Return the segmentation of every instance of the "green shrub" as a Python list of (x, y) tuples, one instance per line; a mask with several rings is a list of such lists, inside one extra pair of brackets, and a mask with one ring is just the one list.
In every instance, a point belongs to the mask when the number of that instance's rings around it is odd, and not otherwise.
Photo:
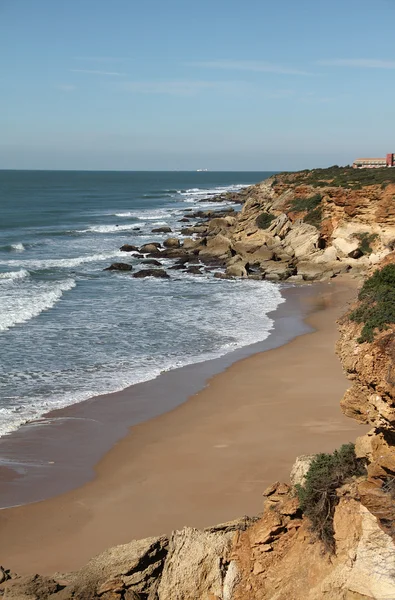
[(395, 264), (390, 264), (380, 270), (376, 270), (374, 274), (368, 279), (364, 283), (359, 293), (358, 298), (361, 303), (355, 310), (350, 313), (349, 317), (352, 321), (364, 324), (358, 342), (373, 342), (376, 330), (381, 331), (387, 329), (388, 325), (395, 323)]
[(266, 212), (264, 212), (259, 215), (256, 219), (256, 225), (261, 229), (267, 229), (275, 218), (277, 218), (273, 214)]
[(367, 232), (361, 232), (363, 233), (358, 233), (354, 234), (354, 237), (358, 239), (360, 243), (358, 248), (362, 253), (364, 255), (370, 255), (373, 251), (372, 247), (369, 245), (376, 240), (378, 236), (376, 233), (372, 234), (370, 234)]
[(303, 220), (304, 222), (314, 226), (318, 229), (320, 226), (322, 219), (322, 210), (320, 206), (318, 206), (318, 207), (311, 211), (307, 213)]
[(290, 207), (291, 211), (300, 212), (305, 212), (308, 213), (304, 216), (303, 221), (316, 227), (319, 228), (322, 218), (322, 210), (320, 205), (322, 200), (322, 195), (318, 193), (312, 196), (308, 197), (295, 198), (292, 202)]
[(292, 202), (291, 206), (291, 210), (296, 212), (309, 211), (307, 212), (314, 210), (320, 204), (322, 199), (322, 195), (318, 193), (312, 196), (303, 198), (295, 198)]
[(312, 532), (322, 541), (326, 550), (333, 553), (335, 548), (333, 520), (335, 508), (338, 502), (337, 489), (353, 476), (359, 476), (365, 474), (365, 468), (363, 462), (355, 456), (355, 445), (351, 443), (342, 446), (332, 454), (318, 454), (312, 462), (306, 477), (304, 486), (297, 485), (296, 489), (301, 509), (310, 520)]

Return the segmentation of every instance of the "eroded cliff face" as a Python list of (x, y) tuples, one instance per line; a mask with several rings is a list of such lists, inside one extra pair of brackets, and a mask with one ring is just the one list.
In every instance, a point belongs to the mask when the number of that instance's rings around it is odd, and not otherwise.
[[(227, 276), (263, 278), (276, 281), (290, 278), (294, 281), (311, 280), (324, 280), (350, 270), (358, 275), (381, 261), (393, 249), (395, 242), (395, 184), (391, 183), (385, 186), (371, 185), (358, 190), (327, 186), (319, 188), (295, 181), (288, 175), (279, 175), (242, 191), (243, 205), (241, 211), (230, 216), (209, 219), (184, 231), (196, 236), (194, 240), (185, 240), (182, 246), (197, 255), (203, 261), (215, 260), (225, 266)], [(259, 216), (268, 215), (266, 222), (259, 224)], [(361, 240), (365, 237), (366, 244), (361, 246)]]
[[(359, 457), (366, 458), (368, 477), (358, 485), (358, 489), (362, 504), (376, 517), (381, 528), (395, 539), (395, 325), (389, 325), (383, 332), (377, 332), (373, 342), (358, 343), (361, 326), (349, 320), (347, 315), (339, 322), (340, 336), (337, 346), (337, 351), (351, 384), (341, 402), (341, 408), (346, 415), (373, 427), (368, 434), (357, 439), (356, 452)], [(395, 253), (390, 253), (379, 267), (395, 262)]]

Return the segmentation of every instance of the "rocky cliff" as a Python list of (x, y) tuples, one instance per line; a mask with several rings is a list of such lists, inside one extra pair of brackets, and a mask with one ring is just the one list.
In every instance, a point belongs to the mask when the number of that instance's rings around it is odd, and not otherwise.
[(237, 195), (232, 194), (231, 199), (243, 202), (241, 211), (218, 217), (210, 213), (198, 213), (199, 222), (182, 230), (182, 234), (194, 236), (182, 241), (181, 253), (197, 256), (201, 262), (221, 266), (225, 269), (225, 276), (263, 278), (275, 281), (289, 279), (293, 281), (314, 280), (324, 280), (348, 271), (359, 274), (379, 262), (392, 251), (395, 243), (395, 182), (393, 177), (378, 184), (374, 180), (363, 187), (350, 178), (357, 177), (354, 170), (338, 170), (346, 176), (347, 187), (339, 186), (331, 170), (323, 171), (320, 179), (311, 175), (316, 172), (277, 175), (261, 183), (246, 189)]
[[(370, 340), (360, 338), (364, 323), (348, 314), (341, 319), (337, 352), (351, 384), (340, 404), (346, 415), (371, 426), (371, 432), (355, 441), (356, 460), (364, 469), (339, 480), (326, 493), (324, 506), (330, 506), (323, 520), (329, 520), (333, 546), (331, 553), (324, 546), (300, 500), (300, 490), (306, 488), (316, 457), (298, 458), (291, 476), (292, 486), (276, 483), (263, 492), (263, 513), (258, 517), (241, 519), (202, 531), (186, 528), (167, 537), (151, 538), (116, 547), (93, 559), (81, 571), (45, 578), (37, 575), (21, 578), (0, 569), (0, 593), (5, 599), (34, 600), (44, 598), (59, 600), (79, 599), (126, 600), (337, 600), (395, 599), (395, 317), (394, 300), (387, 290), (395, 290), (395, 266), (387, 287), (379, 286), (379, 296), (367, 295), (373, 307), (379, 298), (385, 309), (381, 321), (374, 320)], [(322, 178), (317, 197), (317, 178), (309, 183), (310, 171), (299, 174), (278, 176), (242, 192), (244, 204), (240, 214), (210, 219), (203, 224), (199, 236), (185, 244), (203, 259), (224, 261), (228, 274), (251, 276), (255, 264), (262, 275), (280, 279), (293, 273), (305, 279), (330, 277), (343, 270), (370, 275), (376, 269), (395, 264), (392, 248), (395, 237), (395, 185), (370, 185), (361, 189), (333, 186)], [(355, 303), (354, 311), (361, 307), (361, 299)]]

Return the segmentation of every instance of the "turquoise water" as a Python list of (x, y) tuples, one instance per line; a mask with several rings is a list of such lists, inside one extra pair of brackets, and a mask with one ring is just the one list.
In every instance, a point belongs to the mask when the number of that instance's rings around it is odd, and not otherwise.
[(223, 208), (209, 201), (211, 196), (263, 180), (272, 173), (150, 172), (54, 172), (0, 171), (0, 435), (10, 432), (26, 421), (40, 416), (49, 410), (69, 405), (99, 394), (120, 390), (130, 385), (156, 377), (161, 371), (219, 356), (237, 348), (265, 339), (269, 334), (273, 321), (266, 315), (282, 301), (278, 288), (268, 282), (217, 280), (210, 274), (195, 276), (172, 270), (170, 280), (135, 279), (128, 273), (104, 272), (104, 268), (116, 260), (128, 261), (136, 266), (140, 261), (118, 250), (123, 243), (139, 245), (154, 240), (162, 242), (166, 235), (151, 234), (151, 229), (165, 224), (177, 231), (183, 224), (178, 222), (188, 209)]

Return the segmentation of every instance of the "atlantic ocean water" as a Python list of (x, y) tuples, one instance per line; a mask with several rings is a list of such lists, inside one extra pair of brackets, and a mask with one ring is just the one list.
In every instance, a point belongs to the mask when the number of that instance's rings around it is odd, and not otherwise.
[[(152, 228), (169, 225), (178, 237), (182, 224), (178, 221), (190, 210), (236, 206), (213, 203), (209, 198), (227, 191), (235, 191), (269, 177), (273, 173), (259, 172), (108, 172), (0, 171), (0, 437), (51, 410), (73, 404), (97, 395), (121, 390), (133, 384), (155, 378), (163, 371), (221, 356), (237, 348), (266, 339), (274, 324), (269, 315), (283, 300), (278, 287), (268, 282), (215, 279), (209, 272), (199, 276), (172, 271), (170, 279), (134, 279), (130, 272), (109, 272), (102, 270), (115, 261), (131, 262), (135, 271), (141, 261), (119, 250), (125, 242), (139, 246), (150, 241), (163, 241), (168, 235), (152, 234)], [(162, 260), (165, 268), (173, 264), (172, 260)]]

